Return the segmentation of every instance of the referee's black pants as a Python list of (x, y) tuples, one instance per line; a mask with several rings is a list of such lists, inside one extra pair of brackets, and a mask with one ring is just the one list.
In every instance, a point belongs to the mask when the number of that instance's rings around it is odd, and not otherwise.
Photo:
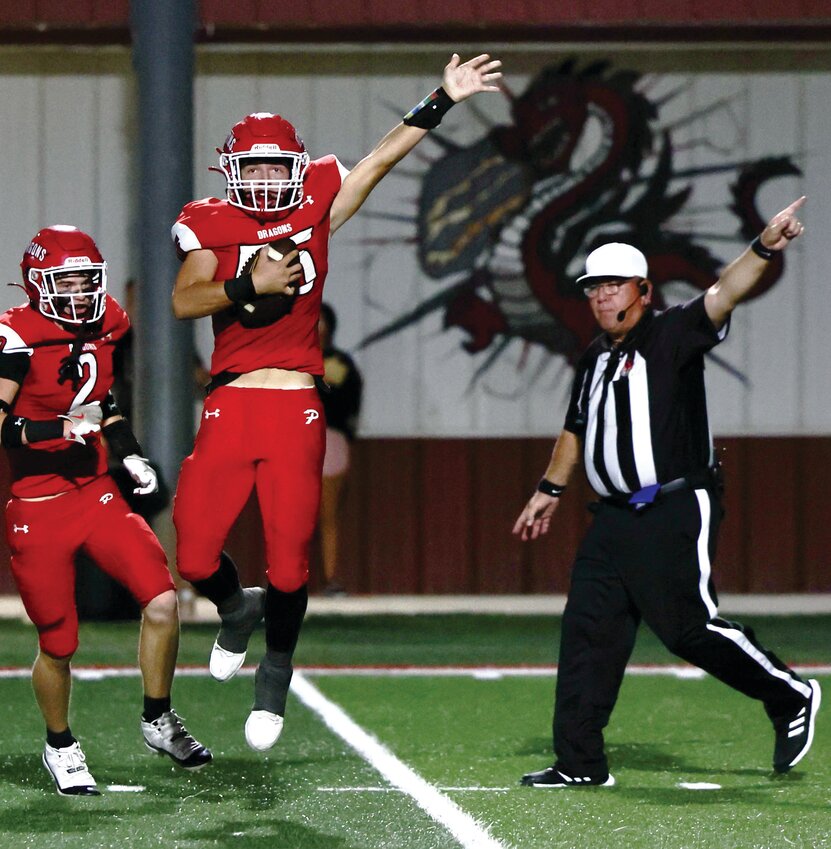
[(640, 511), (607, 502), (591, 505), (596, 516), (577, 553), (563, 619), (553, 727), (554, 749), (558, 766), (572, 775), (600, 777), (608, 773), (602, 733), (612, 713), (641, 618), (652, 629), (670, 651), (752, 698), (762, 701), (771, 719), (797, 709), (810, 693), (810, 687), (774, 655), (760, 646), (751, 629), (717, 617), (716, 596), (710, 572), (722, 510), (717, 496), (705, 489), (675, 491)]

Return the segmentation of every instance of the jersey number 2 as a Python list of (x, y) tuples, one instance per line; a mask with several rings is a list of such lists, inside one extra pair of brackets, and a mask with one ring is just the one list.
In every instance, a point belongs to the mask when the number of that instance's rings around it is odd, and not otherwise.
[(80, 354), (79, 361), (82, 376), (88, 367), (89, 375), (74, 398), (70, 406), (70, 410), (85, 403), (87, 399), (93, 391), (97, 378), (97, 362), (95, 357), (92, 353), (87, 352)]

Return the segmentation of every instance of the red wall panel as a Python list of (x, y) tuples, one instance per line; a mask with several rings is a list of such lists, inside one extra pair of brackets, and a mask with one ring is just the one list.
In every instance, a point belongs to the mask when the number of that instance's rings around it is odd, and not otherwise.
[(798, 461), (796, 498), (798, 505), (797, 563), (801, 566), (799, 577), (801, 589), (811, 592), (831, 592), (831, 524), (828, 507), (828, 485), (831, 468), (831, 439), (806, 439), (800, 441), (801, 452)]
[(368, 575), (367, 591), (375, 593), (393, 592), (416, 593), (421, 590), (422, 540), (420, 532), (422, 523), (421, 511), (414, 509), (416, 503), (422, 504), (424, 497), (420, 472), (418, 442), (410, 440), (378, 440), (364, 460), (368, 466), (368, 490), (352, 495), (364, 499), (364, 525), (361, 532), (366, 538), (365, 556)]
[(474, 591), (489, 593), (514, 593), (522, 591), (525, 578), (526, 561), (524, 553), (509, 534), (514, 508), (519, 509), (527, 496), (523, 490), (523, 479), (525, 472), (525, 446), (522, 441), (500, 440), (473, 440), (471, 457), (473, 464), (471, 471), (474, 495), (469, 507), (473, 513), (473, 546), (476, 581)]
[(458, 592), (455, 587), (472, 587), (471, 572), (472, 561), (471, 550), (472, 514), (470, 503), (472, 494), (469, 443), (452, 440), (426, 440), (417, 444), (422, 501), (421, 509), (416, 511), (420, 516), (421, 553), (422, 559), (420, 589), (426, 593)]
[[(556, 513), (548, 536), (523, 544), (510, 531), (548, 461), (552, 445), (548, 439), (383, 439), (357, 441), (345, 495), (342, 521), (340, 578), (354, 593), (565, 593), (572, 558), (591, 517), (586, 508), (593, 496), (582, 474), (576, 476)], [(721, 592), (831, 592), (831, 528), (827, 507), (827, 483), (831, 476), (831, 437), (719, 438), (725, 471), (725, 515), (713, 574)], [(265, 566), (261, 524), (255, 497), (251, 497), (226, 544), (246, 583), (263, 583)], [(0, 540), (0, 592), (14, 592), (5, 543)], [(317, 544), (312, 551), (311, 586), (314, 591), (322, 586)], [(8, 496), (8, 471), (5, 462), (0, 463), (0, 499)]]
[[(338, 0), (338, 2), (327, 2), (327, 0), (317, 0), (308, 4), (310, 14), (307, 18), (300, 17), (296, 18), (292, 15), (292, 23), (317, 27), (331, 26), (344, 27), (357, 27), (369, 25), (373, 22), (372, 3), (368, 0)], [(271, 7), (273, 20), (273, 5)]]
[(529, 20), (542, 25), (557, 25), (580, 24), (585, 23), (584, 2), (553, 3), (548, 0), (530, 0), (527, 4)]
[[(540, 0), (424, 0), (417, 4), (403, 0), (299, 0), (286, 15), (286, 7), (263, 0), (199, 0), (198, 11), (203, 39), (279, 41), (285, 39), (389, 40), (404, 36), (409, 40), (472, 38), (478, 33), (503, 39), (551, 37), (584, 39), (602, 27), (605, 38), (628, 39), (645, 27), (730, 28), (732, 38), (741, 35), (741, 28), (764, 23), (794, 30), (802, 21), (831, 26), (831, 11), (827, 0), (798, 0), (786, 7), (776, 0), (585, 0), (557, 4)], [(129, 37), (129, 0), (0, 0), (0, 33), (6, 41), (63, 38), (92, 38), (122, 42)]]
[(31, 24), (38, 20), (36, 0), (0, 0), (0, 22), (5, 26), (14, 26), (26, 24)]
[(745, 568), (749, 579), (748, 592), (787, 592), (800, 577), (797, 560), (797, 495), (799, 488), (796, 471), (799, 448), (798, 440), (751, 439), (747, 447), (749, 459), (739, 492), (744, 497), (746, 509), (744, 520), (747, 537), (747, 553)]
[(695, 4), (695, 0), (675, 0), (669, 3), (664, 0), (638, 0), (636, 6), (639, 10), (641, 20), (645, 23), (667, 23), (676, 24), (695, 19), (691, 9)]

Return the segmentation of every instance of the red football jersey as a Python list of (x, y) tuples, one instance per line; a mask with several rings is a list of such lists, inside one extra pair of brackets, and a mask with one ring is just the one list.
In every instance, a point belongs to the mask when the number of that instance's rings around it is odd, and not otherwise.
[(215, 344), (211, 365), (212, 375), (225, 371), (244, 373), (266, 367), (282, 368), (322, 375), (323, 369), (317, 326), (324, 283), (328, 269), (328, 246), (331, 206), (347, 172), (334, 155), (310, 162), (304, 180), (304, 201), (279, 220), (265, 221), (232, 205), (228, 201), (209, 198), (189, 203), (184, 207), (172, 229), (172, 234), (180, 256), (199, 249), (211, 249), (219, 260), (214, 280), (221, 286), (225, 280), (239, 276), (262, 245), (279, 238), (290, 238), (297, 245), (304, 278), (291, 312), (270, 326), (259, 328), (243, 328), (230, 309), (212, 315)]
[[(59, 368), (69, 355), (77, 336), (67, 327), (47, 318), (27, 304), (9, 310), (0, 316), (0, 355), (24, 352), (30, 356), (30, 366), (14, 402), (12, 414), (38, 420), (50, 420), (81, 404), (104, 400), (113, 385), (113, 355), (116, 344), (131, 326), (127, 314), (113, 298), (106, 296), (106, 307), (100, 331), (84, 342), (79, 359), (84, 375), (75, 387), (72, 381), (59, 382)], [(12, 474), (12, 494), (18, 497), (31, 498), (52, 495), (82, 486), (107, 471), (107, 458), (99, 434), (89, 434), (84, 445), (61, 438), (7, 450)]]

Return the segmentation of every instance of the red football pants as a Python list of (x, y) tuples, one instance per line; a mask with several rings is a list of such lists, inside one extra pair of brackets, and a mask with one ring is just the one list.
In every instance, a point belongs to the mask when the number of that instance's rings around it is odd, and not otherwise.
[(173, 516), (177, 532), (177, 568), (182, 577), (190, 581), (203, 580), (217, 571), (220, 555), (229, 532), (255, 486), (264, 528), (268, 580), (276, 589), (291, 593), (307, 583), (310, 542), (314, 533), (319, 507), (323, 456), (325, 448), (325, 419), (315, 387), (289, 390), (223, 386), (212, 392), (205, 402), (193, 453), (184, 461), (179, 478)]
[(125, 586), (142, 607), (160, 594), (174, 588), (163, 549), (143, 518), (131, 512), (111, 477), (105, 475), (82, 488), (45, 501), (28, 501), (12, 498), (6, 506), (6, 537), (11, 553), (12, 573), (28, 615), (39, 631), (39, 643), (44, 652), (56, 657), (72, 656), (78, 645), (78, 621), (75, 603), (75, 554), (83, 548), (103, 571)]

